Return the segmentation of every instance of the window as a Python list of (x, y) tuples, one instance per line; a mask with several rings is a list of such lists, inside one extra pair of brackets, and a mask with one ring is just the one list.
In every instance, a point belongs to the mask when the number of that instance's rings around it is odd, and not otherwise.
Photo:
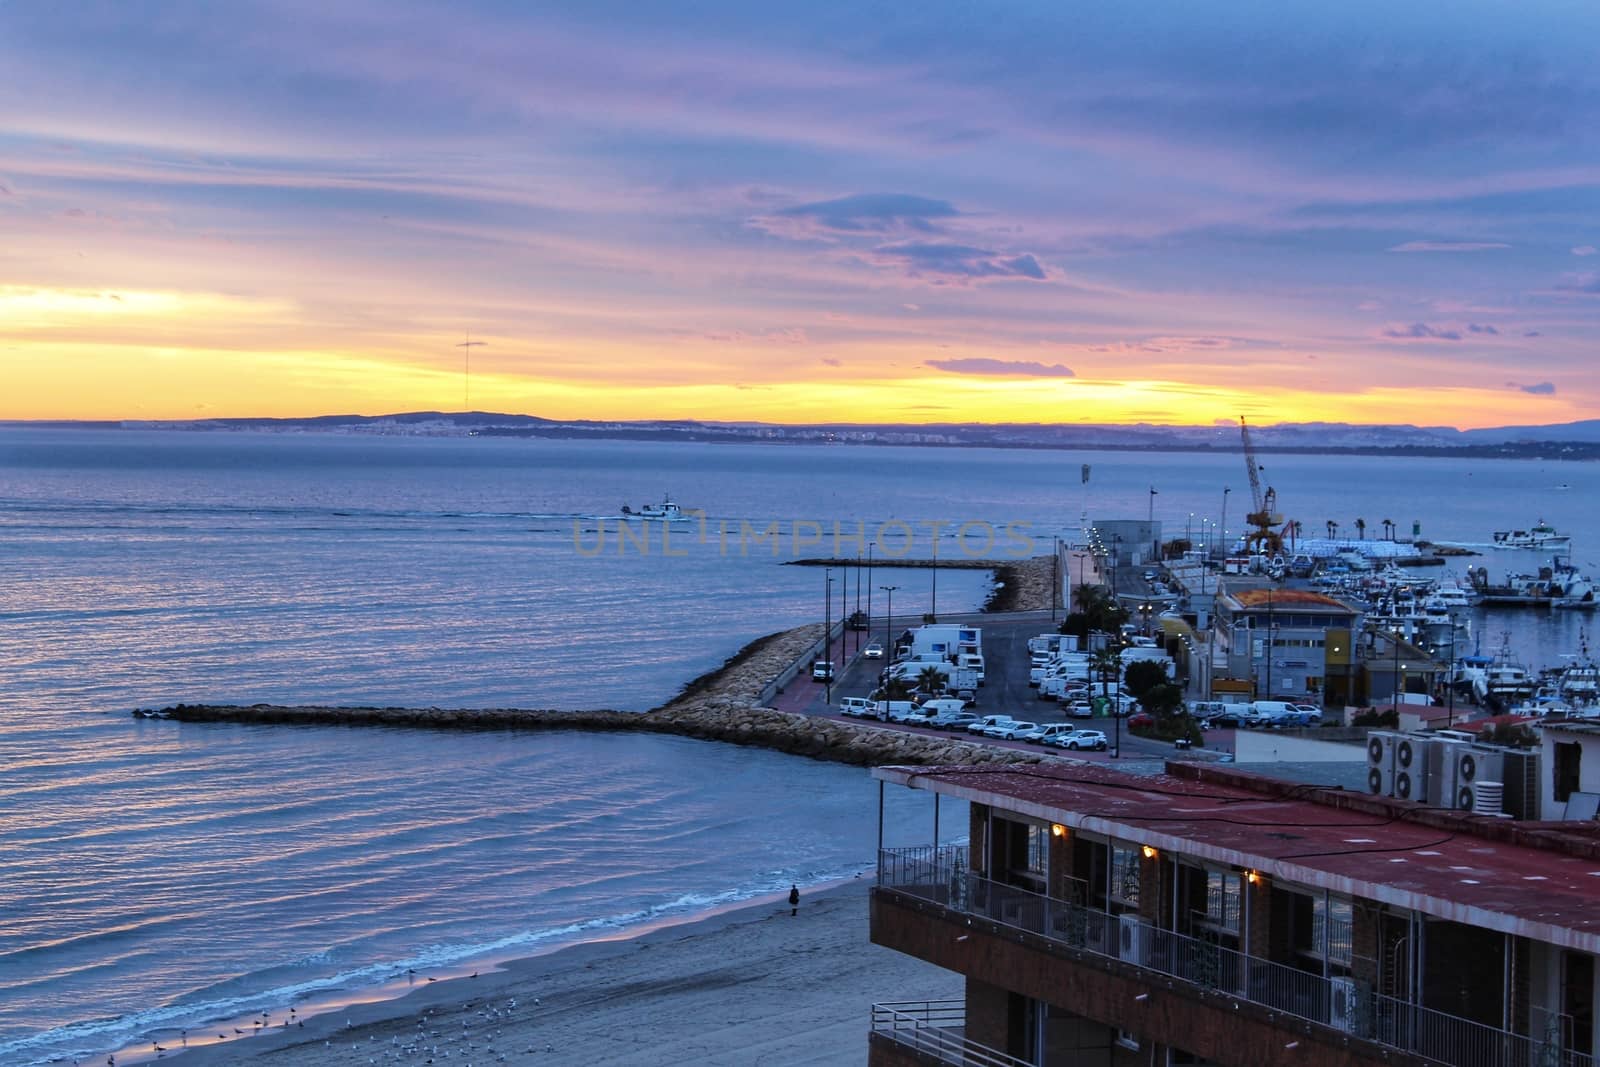
[(1140, 869), (1140, 851), (1139, 847), (1113, 845), (1111, 852), (1110, 884), (1109, 893), (1112, 899), (1135, 909), (1140, 901), (1141, 878)]
[(1554, 745), (1554, 767), (1553, 772), (1554, 800), (1558, 802), (1568, 801), (1572, 793), (1580, 790), (1581, 745), (1577, 743), (1567, 743), (1559, 742)]
[(1205, 874), (1206, 880), (1204, 921), (1213, 926), (1237, 933), (1240, 928), (1241, 900), (1241, 879), (1236, 873), (1207, 870)]

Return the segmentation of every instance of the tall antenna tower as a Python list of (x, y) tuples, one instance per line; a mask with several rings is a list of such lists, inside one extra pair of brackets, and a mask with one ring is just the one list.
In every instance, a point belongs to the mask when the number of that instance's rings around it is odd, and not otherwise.
[(486, 342), (470, 340), (470, 331), (467, 331), (465, 342), (455, 345), (464, 349), (464, 375), (463, 398), (463, 411), (469, 411), (471, 407), (470, 402), (470, 354), (471, 348), (486, 345)]

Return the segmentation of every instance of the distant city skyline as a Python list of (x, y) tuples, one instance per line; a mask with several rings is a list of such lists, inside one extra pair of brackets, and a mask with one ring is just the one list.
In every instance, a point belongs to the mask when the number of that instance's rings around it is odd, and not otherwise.
[(6, 369), (0, 419), (181, 419), (476, 408), (572, 419), (915, 423), (990, 422), (1210, 424), (1245, 414), (1255, 424), (1320, 421), (1477, 427), (1563, 423), (1600, 416), (1600, 383), (1591, 370), (1600, 334), (1600, 80), (1590, 58), (1600, 13), (1567, 3), (1143, 5), (1132, 9), (1023, 4), (865, 8), (853, 6), (406, 3), (0, 5), (0, 352)]

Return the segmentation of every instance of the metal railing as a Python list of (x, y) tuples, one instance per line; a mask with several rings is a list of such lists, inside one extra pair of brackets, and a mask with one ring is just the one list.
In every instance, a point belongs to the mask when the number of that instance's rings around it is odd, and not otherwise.
[(1571, 1020), (1535, 1011), (1529, 1035), (1515, 1033), (1383, 995), (1357, 978), (1324, 975), (1240, 952), (1203, 937), (1188, 936), (1150, 924), (1131, 914), (1114, 914), (972, 874), (964, 845), (881, 850), (878, 885), (1104, 957), (1174, 977), (1200, 990), (1221, 993), (1361, 1038), (1448, 1064), (1472, 1064), (1476, 1067), (1596, 1067), (1591, 1056), (1569, 1050)]
[(897, 1043), (946, 1063), (966, 1067), (1030, 1067), (1028, 1062), (965, 1038), (965, 1004), (960, 1000), (936, 1001), (880, 1003), (872, 1006), (871, 1030)]

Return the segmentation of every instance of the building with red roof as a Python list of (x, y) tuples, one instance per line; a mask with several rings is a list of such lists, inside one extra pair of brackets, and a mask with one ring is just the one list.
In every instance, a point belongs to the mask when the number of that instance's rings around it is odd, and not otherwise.
[(882, 850), (871, 906), (871, 939), (964, 976), (964, 994), (958, 1002), (876, 1005), (868, 1061), (877, 1067), (917, 1063), (981, 1063), (995, 1067), (1065, 1064), (1423, 1064), (1594, 1067), (1595, 957), (1600, 953), (1600, 824), (1516, 822), (1261, 778), (1228, 768), (1172, 763), (1161, 776), (1141, 777), (1090, 765), (887, 767), (873, 771), (883, 784), (928, 792), (934, 805), (966, 802), (967, 841)]

